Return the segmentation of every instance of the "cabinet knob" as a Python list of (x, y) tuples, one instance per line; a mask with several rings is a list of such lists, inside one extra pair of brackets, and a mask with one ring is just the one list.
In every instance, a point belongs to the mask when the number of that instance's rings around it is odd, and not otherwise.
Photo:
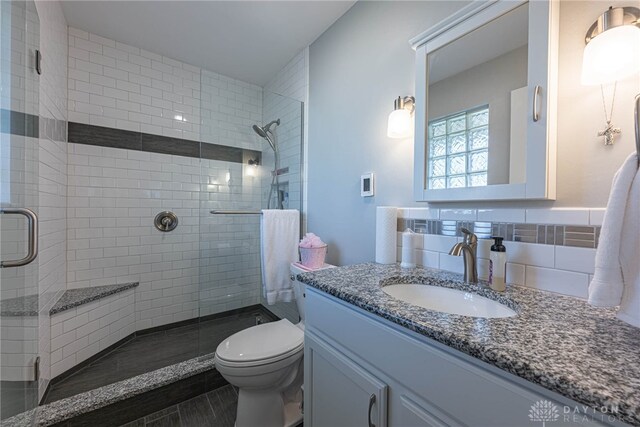
[(371, 419), (371, 413), (374, 405), (376, 401), (376, 396), (375, 394), (371, 394), (369, 398), (368, 415), (368, 426), (371, 427), (377, 427), (373, 423)]

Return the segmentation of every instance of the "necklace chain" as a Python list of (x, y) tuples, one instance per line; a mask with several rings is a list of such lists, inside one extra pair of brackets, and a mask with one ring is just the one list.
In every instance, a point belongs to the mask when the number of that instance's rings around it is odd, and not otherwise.
[(611, 122), (615, 100), (617, 85), (617, 80), (614, 84), (612, 100), (611, 106), (611, 110), (609, 115), (607, 115), (607, 110), (605, 100), (603, 85), (601, 85), (601, 91), (603, 107), (606, 121), (608, 125)]

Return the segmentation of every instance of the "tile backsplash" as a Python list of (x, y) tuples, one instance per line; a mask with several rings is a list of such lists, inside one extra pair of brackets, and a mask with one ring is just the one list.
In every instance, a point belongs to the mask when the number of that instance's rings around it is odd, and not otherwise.
[(462, 240), (460, 227), (465, 227), (475, 232), (479, 237), (478, 250), (478, 272), (481, 279), (488, 279), (488, 262), (492, 235), (504, 236), (507, 249), (507, 282), (582, 298), (586, 298), (589, 283), (594, 270), (595, 256), (604, 209), (493, 209), (489, 210), (457, 209), (407, 208), (398, 210), (398, 261), (400, 257), (402, 240), (400, 233), (408, 228), (416, 232), (416, 258), (418, 265), (463, 273), (463, 263), (461, 258), (449, 255), (449, 251), (454, 244)]

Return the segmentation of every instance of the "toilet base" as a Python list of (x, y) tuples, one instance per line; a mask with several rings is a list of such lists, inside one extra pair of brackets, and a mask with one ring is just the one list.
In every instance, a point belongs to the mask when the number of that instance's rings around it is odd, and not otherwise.
[(254, 390), (247, 390), (239, 389), (237, 413), (235, 427), (253, 427), (257, 426), (266, 427), (294, 427), (298, 425), (302, 422), (301, 399), (296, 400), (284, 403), (282, 394), (274, 391)]

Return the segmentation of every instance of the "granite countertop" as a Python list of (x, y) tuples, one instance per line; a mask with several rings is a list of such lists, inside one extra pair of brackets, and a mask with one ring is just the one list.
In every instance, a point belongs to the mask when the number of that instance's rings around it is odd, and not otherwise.
[(214, 368), (214, 354), (209, 354), (195, 358), (121, 381), (50, 403), (19, 414), (2, 421), (2, 426), (21, 427), (40, 427), (51, 426), (80, 415), (90, 412), (143, 393), (178, 381)]
[[(478, 285), (466, 285), (461, 275), (432, 269), (404, 269), (396, 265), (360, 264), (297, 275), (298, 279), (302, 282), (411, 330), (592, 408), (617, 408), (617, 418), (626, 423), (640, 427), (640, 330), (616, 319), (614, 309), (592, 307), (583, 300), (520, 286), (509, 286), (504, 293), (493, 292), (484, 281)], [(438, 312), (407, 304), (384, 293), (381, 286), (396, 283), (424, 283), (473, 292), (504, 303), (518, 313), (516, 317), (484, 319)]]

